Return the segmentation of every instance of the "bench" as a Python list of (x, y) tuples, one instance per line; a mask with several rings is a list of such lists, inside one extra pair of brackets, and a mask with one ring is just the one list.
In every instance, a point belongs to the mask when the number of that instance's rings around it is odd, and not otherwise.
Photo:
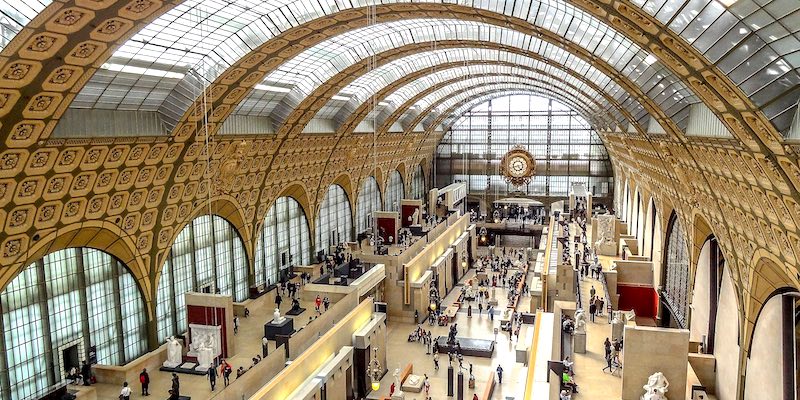
[(496, 374), (493, 372), (491, 372), (482, 396), (481, 399), (483, 400), (487, 400), (491, 399), (495, 385), (495, 380)]
[[(413, 364), (409, 363), (402, 371), (400, 375), (400, 380), (401, 386), (405, 381), (408, 377), (410, 375), (413, 373)], [(399, 391), (400, 388), (395, 389)]]

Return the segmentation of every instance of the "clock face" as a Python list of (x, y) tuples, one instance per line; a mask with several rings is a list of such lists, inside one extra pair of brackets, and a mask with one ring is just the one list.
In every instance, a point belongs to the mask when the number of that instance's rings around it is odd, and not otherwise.
[(519, 186), (528, 184), (535, 173), (536, 163), (532, 155), (521, 146), (517, 145), (508, 151), (502, 158), (500, 166), (500, 170), (506, 181), (515, 186)]
[(512, 158), (509, 162), (509, 172), (512, 176), (519, 177), (524, 175), (526, 171), (528, 166), (527, 162), (522, 156), (517, 156)]

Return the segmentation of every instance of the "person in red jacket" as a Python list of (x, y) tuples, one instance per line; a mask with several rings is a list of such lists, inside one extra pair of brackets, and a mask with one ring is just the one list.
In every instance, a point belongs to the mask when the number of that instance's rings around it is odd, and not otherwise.
[(140, 374), (139, 378), (142, 388), (142, 396), (149, 396), (149, 388), (150, 378), (148, 373), (147, 372), (146, 367)]

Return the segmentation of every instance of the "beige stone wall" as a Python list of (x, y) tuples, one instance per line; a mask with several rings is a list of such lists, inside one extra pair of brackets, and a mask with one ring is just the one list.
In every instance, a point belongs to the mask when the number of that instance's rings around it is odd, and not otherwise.
[(689, 336), (689, 330), (666, 329), (636, 326), (637, 327), (626, 326), (624, 333), (624, 370), (622, 385), (622, 400), (639, 400), (643, 392), (642, 386), (648, 381), (648, 377), (657, 372), (662, 372), (670, 383), (667, 396), (671, 398), (683, 398), (686, 392)]

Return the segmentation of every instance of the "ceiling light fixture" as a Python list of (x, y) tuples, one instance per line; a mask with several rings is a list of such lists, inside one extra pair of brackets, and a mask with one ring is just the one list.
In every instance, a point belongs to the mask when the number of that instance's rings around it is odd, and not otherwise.
[(161, 77), (165, 78), (182, 79), (185, 75), (182, 73), (159, 69), (137, 67), (128, 65), (111, 63), (104, 63), (102, 68), (107, 70), (134, 74)]
[(255, 89), (274, 92), (286, 93), (291, 92), (291, 89), (289, 88), (274, 86), (263, 84), (258, 84), (254, 86), (254, 90)]

